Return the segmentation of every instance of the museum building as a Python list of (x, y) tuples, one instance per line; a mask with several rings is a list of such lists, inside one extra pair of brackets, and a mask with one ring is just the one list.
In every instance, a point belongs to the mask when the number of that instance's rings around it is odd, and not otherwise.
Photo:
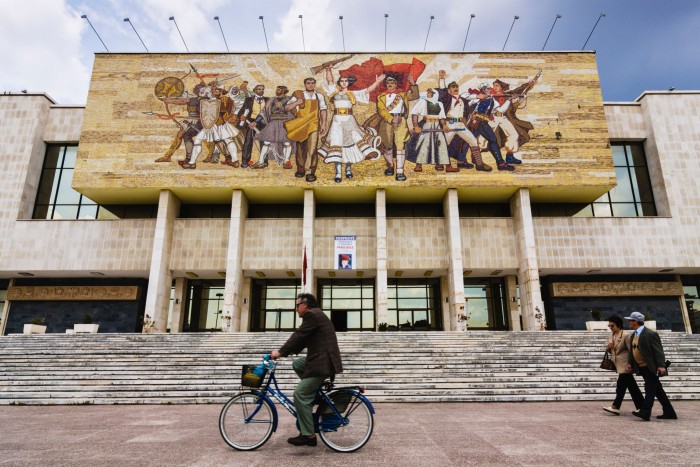
[[(51, 332), (61, 333), (85, 320), (100, 324), (99, 332), (257, 332), (291, 330), (300, 324), (294, 306), (297, 293), (313, 292), (339, 331), (584, 330), (587, 322), (640, 310), (658, 329), (696, 333), (700, 327), (700, 91), (647, 91), (632, 102), (602, 102), (594, 52), (356, 54), (345, 57), (329, 54), (96, 54), (89, 95), (85, 107), (63, 106), (44, 93), (0, 94), (1, 137), (0, 282), (1, 334), (21, 333), (25, 323), (40, 318)], [(314, 166), (300, 158), (312, 140), (292, 139), (292, 120), (318, 137), (313, 146), (332, 148)], [(400, 117), (408, 132), (385, 136), (381, 111)], [(527, 129), (514, 137), (505, 112), (495, 110), (507, 102)], [(351, 146), (333, 141), (354, 131), (364, 138)], [(467, 132), (477, 138), (481, 152), (458, 143)], [(254, 85), (265, 84), (265, 101), (256, 109)], [(351, 75), (358, 80), (345, 91), (334, 79)], [(450, 113), (459, 104), (472, 108), (462, 119)], [(385, 74), (374, 83), (362, 74), (369, 69)], [(315, 91), (302, 92), (309, 75), (318, 81)], [(387, 90), (387, 75), (397, 79), (398, 95)], [(460, 87), (458, 96), (447, 94), (453, 82)], [(415, 148), (432, 144), (427, 156)], [(412, 96), (410, 74), (420, 94)], [(295, 99), (304, 103), (290, 110)]]

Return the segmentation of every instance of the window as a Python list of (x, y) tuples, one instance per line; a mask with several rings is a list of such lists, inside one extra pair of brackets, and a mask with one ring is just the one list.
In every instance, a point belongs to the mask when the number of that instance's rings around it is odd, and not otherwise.
[(420, 330), (441, 329), (442, 325), (440, 315), (439, 303), (440, 291), (437, 279), (389, 279), (388, 286), (388, 306), (387, 323), (390, 327), (407, 330), (416, 329)]
[(443, 206), (441, 203), (411, 203), (403, 204), (393, 203), (386, 205), (386, 216), (391, 218), (406, 217), (444, 217)]
[(510, 206), (508, 203), (459, 203), (459, 214), (461, 218), (472, 217), (511, 217)]
[(33, 215), (33, 219), (105, 219), (128, 218), (154, 218), (157, 214), (157, 205), (125, 205), (101, 206), (71, 188), (78, 147), (77, 145), (48, 145), (41, 176)]
[(374, 314), (374, 281), (369, 279), (360, 279), (356, 280), (319, 280), (319, 298), (322, 308), (329, 316), (337, 332), (351, 331), (374, 330), (375, 325)]
[(646, 159), (642, 143), (619, 143), (612, 145), (613, 160), (617, 181), (617, 186), (591, 204), (532, 204), (532, 210), (533, 216), (541, 217), (556, 216), (589, 217), (634, 217), (657, 216)]

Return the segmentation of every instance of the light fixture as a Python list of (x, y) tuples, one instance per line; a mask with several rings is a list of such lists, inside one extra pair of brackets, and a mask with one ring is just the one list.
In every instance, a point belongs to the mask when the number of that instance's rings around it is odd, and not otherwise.
[(665, 269), (661, 269), (659, 272), (665, 273), (674, 271), (674, 269), (672, 268), (667, 268)]
[(602, 271), (599, 269), (592, 269), (587, 271), (588, 274), (593, 273), (597, 273)]
[(364, 273), (363, 271), (357, 271), (356, 275), (358, 276), (356, 277), (363, 277)]
[(139, 39), (147, 52), (149, 52), (149, 51), (145, 44), (136, 30), (129, 18), (128, 17), (123, 19), (124, 22), (128, 22)]
[(295, 275), (294, 271), (286, 271), (287, 276), (290, 277), (295, 277)]
[(502, 273), (502, 270), (496, 270), (492, 272), (491, 273), (492, 276), (496, 276)]
[(185, 45), (186, 51), (189, 52), (189, 50), (183, 36), (182, 35), (180, 31), (174, 16), (170, 16), (168, 20), (173, 21), (184, 45)]
[(257, 277), (263, 278), (266, 277), (265, 273), (261, 271), (256, 271), (255, 273)]
[(93, 271), (95, 272), (90, 272), (90, 275), (97, 276), (105, 276), (105, 274), (104, 273)]
[(560, 140), (562, 138), (562, 134), (558, 131), (556, 133), (555, 131), (555, 136), (557, 140)]
[(226, 39), (224, 34), (223, 29), (220, 22), (219, 16), (215, 16), (214, 19), (218, 24), (220, 28), (221, 33), (224, 41), (227, 52), (229, 52), (229, 50)]
[(81, 18), (86, 20), (102, 44), (105, 48), (108, 53), (109, 51), (109, 50), (92, 24), (87, 16), (88, 15), (83, 14), (82, 16), (81, 14)]
[(424, 272), (424, 276), (428, 277), (432, 275), (433, 274), (433, 270), (428, 270)]
[(329, 271), (328, 274), (329, 277), (336, 277), (336, 275), (335, 271)]
[(184, 273), (189, 277), (195, 279), (199, 277), (199, 275), (194, 272), (190, 272), (192, 271)]
[(395, 272), (395, 276), (397, 277), (401, 277), (403, 275), (403, 271), (402, 270), (398, 270)]
[(227, 277), (226, 276), (226, 272), (224, 271), (219, 271), (217, 274), (223, 278)]
[(675, 87), (674, 86), (670, 86), (669, 89), (669, 91), (674, 91), (675, 89)]
[(33, 277), (34, 275), (33, 273), (25, 272), (18, 272), (17, 274), (21, 276), (28, 277)]

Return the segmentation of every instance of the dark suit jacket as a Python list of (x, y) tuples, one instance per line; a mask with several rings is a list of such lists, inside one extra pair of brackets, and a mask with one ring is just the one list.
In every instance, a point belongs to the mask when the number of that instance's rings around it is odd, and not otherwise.
[[(247, 129), (248, 127), (247, 122), (251, 120), (250, 116), (252, 109), (253, 104), (255, 97), (251, 97), (245, 98), (243, 106), (239, 110), (237, 114), (240, 118), (238, 125), (239, 129)], [(262, 124), (261, 126), (262, 120), (262, 112), (255, 121), (258, 123), (257, 129), (261, 129), (266, 125)], [(270, 97), (263, 97), (263, 110)]]
[[(656, 369), (665, 367), (665, 356), (662, 344), (658, 333), (646, 327), (642, 331), (639, 336), (638, 349), (642, 354), (647, 362), (648, 367), (654, 374), (658, 370)], [(639, 368), (633, 356), (633, 351), (630, 351), (629, 362), (635, 370), (635, 373), (639, 374)]]
[(329, 376), (342, 372), (342, 363), (334, 326), (330, 320), (320, 308), (311, 308), (303, 316), (301, 326), (296, 330), (279, 350), (282, 355), (297, 354), (307, 347), (307, 355), (303, 378), (318, 376)]

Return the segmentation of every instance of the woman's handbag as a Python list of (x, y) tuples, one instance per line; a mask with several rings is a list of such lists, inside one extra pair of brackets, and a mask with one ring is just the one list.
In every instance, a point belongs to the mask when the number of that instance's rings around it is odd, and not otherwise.
[(616, 367), (614, 362), (611, 358), (610, 360), (610, 355), (608, 350), (606, 350), (602, 361), (600, 365), (600, 368), (606, 370), (612, 371), (616, 371)]

